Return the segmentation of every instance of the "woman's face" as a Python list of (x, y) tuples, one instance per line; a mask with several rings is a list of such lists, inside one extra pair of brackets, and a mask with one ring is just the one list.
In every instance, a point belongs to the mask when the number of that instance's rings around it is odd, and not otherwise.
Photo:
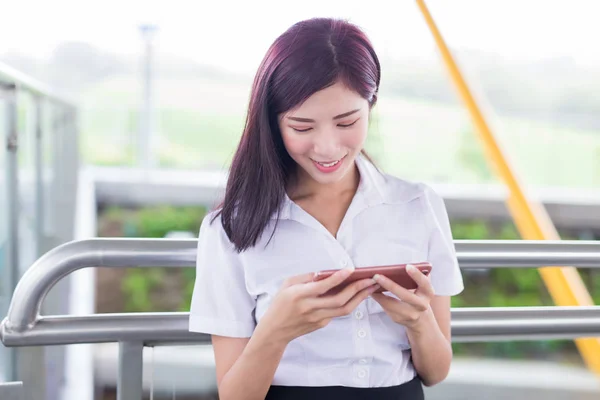
[(326, 184), (336, 183), (343, 179), (354, 166), (355, 159), (363, 148), (367, 136), (369, 112), (369, 102), (341, 83), (337, 83), (327, 88), (315, 93), (299, 106), (279, 116), (279, 125), (285, 147), (293, 160), (305, 171), (307, 176), (319, 183)]

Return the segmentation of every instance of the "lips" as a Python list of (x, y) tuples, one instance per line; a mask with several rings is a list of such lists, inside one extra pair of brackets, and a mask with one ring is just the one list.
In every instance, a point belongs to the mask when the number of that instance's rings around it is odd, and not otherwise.
[(315, 161), (319, 164), (324, 167), (329, 168), (334, 166), (341, 161), (341, 159), (336, 161), (330, 162), (323, 162)]
[(345, 156), (340, 159), (333, 161), (319, 161), (313, 160), (311, 159), (318, 170), (324, 173), (330, 173), (336, 171), (342, 164), (346, 156)]

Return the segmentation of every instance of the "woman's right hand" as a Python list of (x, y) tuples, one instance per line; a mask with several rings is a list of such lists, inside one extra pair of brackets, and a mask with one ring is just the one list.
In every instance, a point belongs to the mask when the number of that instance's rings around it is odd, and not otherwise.
[(258, 325), (269, 332), (269, 336), (274, 340), (279, 340), (286, 344), (296, 338), (326, 326), (333, 318), (349, 314), (365, 299), (380, 287), (373, 279), (365, 279), (357, 281), (349, 285), (337, 294), (329, 295), (323, 295), (342, 282), (352, 273), (353, 269), (347, 268), (336, 272), (329, 277), (319, 281), (313, 281), (314, 273), (295, 276), (287, 279), (284, 283), (265, 314)]

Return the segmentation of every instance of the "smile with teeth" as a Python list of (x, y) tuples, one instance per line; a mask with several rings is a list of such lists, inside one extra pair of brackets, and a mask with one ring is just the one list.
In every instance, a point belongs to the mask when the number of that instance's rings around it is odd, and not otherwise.
[(340, 162), (341, 160), (342, 159), (333, 162), (327, 163), (325, 163), (316, 161), (318, 164), (323, 166), (327, 168), (334, 166)]

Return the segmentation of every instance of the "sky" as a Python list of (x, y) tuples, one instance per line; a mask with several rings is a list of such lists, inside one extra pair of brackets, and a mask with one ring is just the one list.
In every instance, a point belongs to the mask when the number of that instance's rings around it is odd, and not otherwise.
[[(316, 16), (331, 16), (347, 18), (361, 26), (371, 38), (381, 57), (399, 58), (407, 56), (433, 60), (437, 55), (430, 33), (414, 0), (309, 0), (285, 2), (274, 0), (232, 1), (179, 0), (159, 1), (105, 0), (101, 1), (79, 0), (1, 0), (0, 5), (0, 54), (14, 50), (39, 58), (47, 57), (58, 43), (69, 40), (85, 41), (103, 49), (119, 53), (139, 54), (142, 44), (139, 25), (149, 23), (159, 26), (155, 44), (159, 51), (184, 56), (201, 63), (216, 65), (232, 70), (249, 71), (255, 69), (270, 43), (295, 21)], [(512, 59), (527, 60), (566, 56), (571, 57), (579, 64), (600, 66), (600, 55), (596, 43), (600, 35), (600, 25), (597, 21), (600, 9), (599, 0), (429, 0), (427, 4), (447, 41), (454, 48), (484, 50)]]

